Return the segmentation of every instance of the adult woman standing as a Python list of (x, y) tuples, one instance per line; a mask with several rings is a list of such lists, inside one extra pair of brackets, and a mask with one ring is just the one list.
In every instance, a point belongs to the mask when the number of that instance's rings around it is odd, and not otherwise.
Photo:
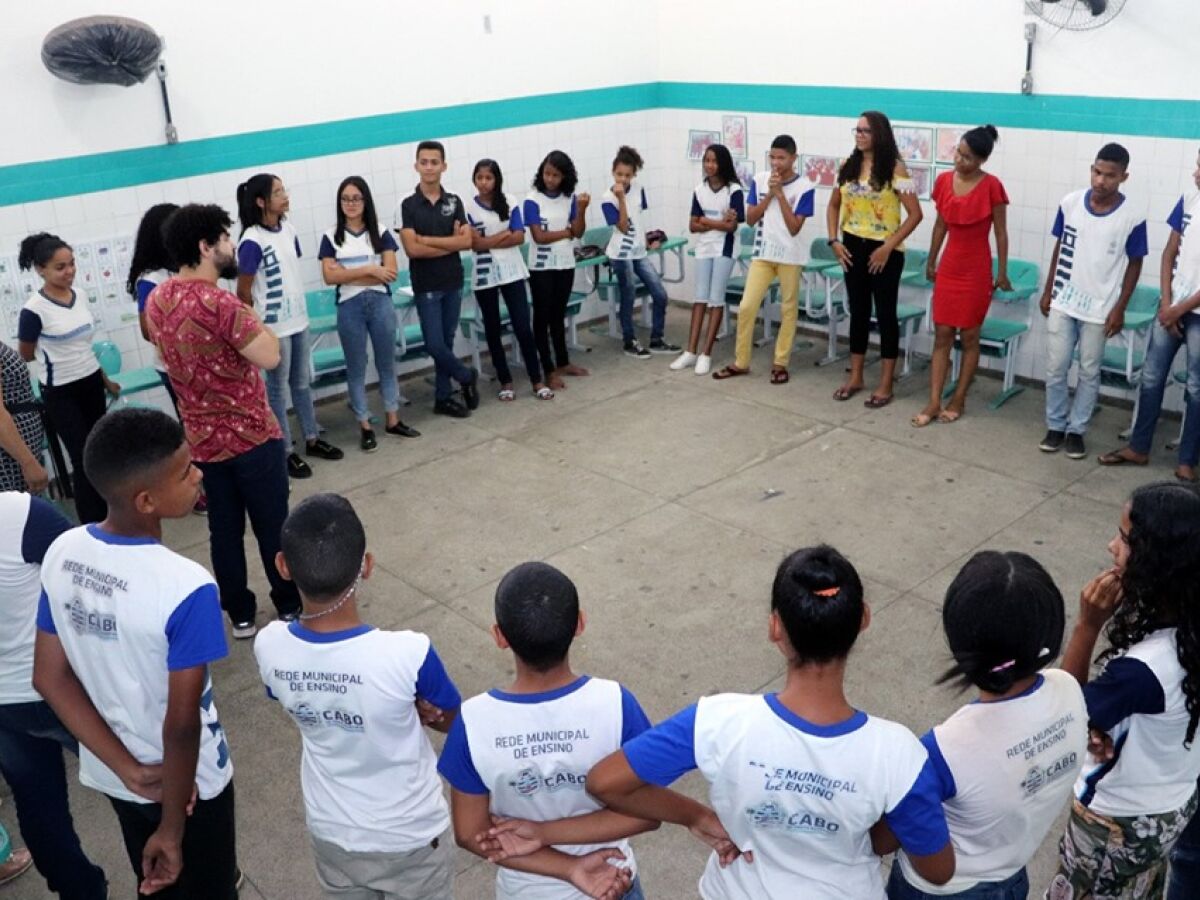
[(49, 475), (37, 456), (46, 441), (40, 414), (36, 407), (27, 366), (18, 354), (8, 345), (0, 343), (0, 491), (26, 491), (40, 494), (49, 484)]
[[(958, 420), (964, 411), (967, 393), (980, 357), (980, 331), (995, 289), (1012, 290), (1007, 274), (1008, 250), (1006, 215), (1008, 197), (1000, 180), (982, 169), (998, 138), (997, 130), (989, 124), (966, 131), (955, 152), (954, 170), (939, 175), (931, 195), (938, 209), (925, 276), (934, 284), (932, 303), (935, 337), (931, 366), (930, 400), (927, 406), (911, 420), (913, 427), (923, 427), (936, 420), (947, 424)], [(956, 334), (961, 343), (962, 355), (960, 375), (951, 401), (943, 410), (941, 400)], [(998, 267), (993, 280), (989, 233), (995, 228)], [(937, 257), (948, 234), (947, 249), (939, 267)]]
[(881, 408), (891, 403), (900, 334), (897, 310), (899, 283), (904, 264), (903, 243), (923, 218), (913, 182), (899, 154), (889, 119), (879, 111), (864, 111), (853, 129), (855, 148), (838, 171), (838, 189), (832, 192), (827, 210), (828, 242), (844, 270), (850, 313), (850, 373), (846, 382), (834, 393), (834, 399), (845, 402), (864, 387), (864, 367), (873, 305), (879, 323), (882, 362), (879, 386), (863, 404), (869, 408)]

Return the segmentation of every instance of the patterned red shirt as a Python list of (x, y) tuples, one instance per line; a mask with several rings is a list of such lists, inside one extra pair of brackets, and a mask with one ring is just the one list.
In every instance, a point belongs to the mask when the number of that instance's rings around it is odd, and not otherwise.
[(243, 454), (271, 439), (282, 438), (278, 423), (268, 404), (264, 384), (258, 368), (240, 354), (265, 329), (255, 313), (235, 295), (207, 281), (171, 278), (153, 290), (146, 303), (148, 332), (161, 355), (167, 374), (178, 396), (179, 411), (196, 462), (217, 462)]

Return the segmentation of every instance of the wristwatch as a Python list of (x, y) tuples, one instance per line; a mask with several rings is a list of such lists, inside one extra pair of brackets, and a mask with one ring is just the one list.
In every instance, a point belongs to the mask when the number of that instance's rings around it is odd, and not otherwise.
[(830, 246), (834, 245), (836, 243), (841, 243), (840, 239), (836, 238), (831, 238), (826, 240), (827, 245)]

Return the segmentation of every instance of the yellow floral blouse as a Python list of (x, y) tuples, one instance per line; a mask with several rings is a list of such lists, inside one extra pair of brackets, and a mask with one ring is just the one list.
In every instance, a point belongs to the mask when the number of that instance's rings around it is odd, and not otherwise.
[(901, 193), (916, 193), (916, 187), (912, 179), (906, 174), (895, 178), (880, 191), (870, 186), (869, 175), (861, 180), (842, 184), (839, 189), (841, 196), (841, 227), (843, 231), (865, 239), (879, 241), (885, 240), (899, 229), (902, 219)]

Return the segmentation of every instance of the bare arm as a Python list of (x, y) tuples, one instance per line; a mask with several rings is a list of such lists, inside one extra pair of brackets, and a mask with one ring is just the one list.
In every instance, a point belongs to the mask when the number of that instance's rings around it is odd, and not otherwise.
[(268, 329), (264, 327), (258, 335), (247, 345), (239, 351), (243, 357), (256, 366), (260, 368), (271, 370), (277, 367), (280, 361), (280, 351), (278, 338)]
[(255, 275), (238, 274), (236, 285), (236, 291), (237, 295), (242, 302), (248, 306), (253, 306), (252, 286), (254, 281)]
[(553, 230), (545, 229), (538, 225), (530, 225), (529, 229), (534, 242), (541, 245), (555, 243), (575, 236), (573, 227), (569, 227), (565, 229)]
[(425, 243), (428, 239), (418, 235), (413, 228), (401, 228), (399, 232), (402, 246), (406, 255), (410, 259), (427, 259), (440, 257), (448, 255), (451, 251), (435, 247), (431, 244)]
[(1121, 290), (1117, 302), (1106, 318), (1105, 325), (1105, 337), (1111, 337), (1121, 332), (1124, 326), (1125, 313), (1133, 292), (1137, 286), (1143, 267), (1143, 257), (1130, 258), (1123, 278)]
[(343, 266), (330, 256), (321, 260), (323, 282), (330, 285), (376, 286), (383, 283), (388, 283), (391, 279), (385, 280), (382, 273), (386, 267), (386, 263), (381, 266), (371, 265), (348, 268)]
[(830, 241), (840, 241), (842, 232), (840, 224), (841, 202), (841, 192), (838, 186), (834, 186), (827, 205), (826, 214), (827, 236)]
[(1167, 306), (1171, 306), (1172, 298), (1172, 282), (1175, 265), (1181, 244), (1182, 237), (1179, 231), (1172, 229), (1162, 254), (1160, 262), (1160, 303)]
[(932, 281), (936, 270), (938, 258), (947, 233), (946, 225), (939, 212), (932, 231), (930, 248), (927, 260), (926, 270), (927, 278)]
[(1039, 308), (1044, 316), (1048, 316), (1051, 308), (1053, 290), (1061, 247), (1061, 238), (1056, 240), (1042, 294), (1039, 303)]
[(22, 359), (28, 362), (34, 361), (36, 357), (36, 342), (18, 341), (18, 352)]
[(466, 222), (457, 225), (454, 235), (447, 237), (422, 236), (421, 243), (429, 247), (445, 250), (449, 253), (471, 250), (472, 236), (475, 232)]
[(621, 232), (626, 234), (629, 232), (630, 224), (627, 208), (627, 198), (623, 190), (617, 191), (614, 187), (614, 194), (618, 202), (618, 220), (615, 227)]
[(1008, 264), (1009, 241), (1007, 229), (1007, 204), (998, 204), (993, 207), (992, 215), (993, 227), (995, 231), (997, 250), (997, 270), (996, 281), (998, 285), (1006, 285), (1002, 289), (1012, 289), (1008, 282), (1007, 268)]
[[(49, 476), (39, 459), (26, 444), (12, 416), (4, 405), (0, 402), (0, 447), (14, 459), (20, 467), (30, 493), (39, 493), (49, 486)], [(0, 389), (2, 389), (2, 380), (0, 380)]]
[(903, 191), (900, 195), (900, 201), (906, 215), (897, 231), (884, 242), (890, 253), (900, 246), (919, 225), (923, 219), (923, 214), (916, 194)]
[(568, 230), (570, 233), (568, 236), (576, 238), (581, 238), (585, 232), (586, 226), (586, 211), (590, 203), (590, 195), (586, 193), (581, 193), (576, 196), (576, 216), (572, 221)]

